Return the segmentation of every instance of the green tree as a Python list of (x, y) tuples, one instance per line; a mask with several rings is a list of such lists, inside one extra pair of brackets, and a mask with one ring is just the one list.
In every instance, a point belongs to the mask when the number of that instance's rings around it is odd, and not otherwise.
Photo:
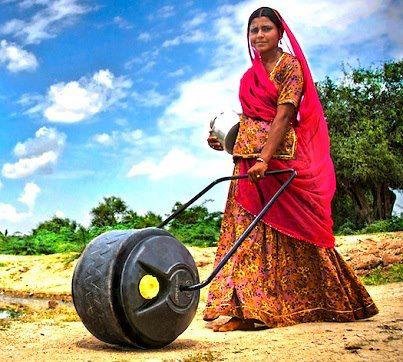
[[(324, 106), (329, 125), (332, 144), (332, 155), (335, 163), (338, 187), (334, 208), (336, 227), (349, 219), (356, 227), (361, 227), (370, 223), (375, 220), (387, 219), (391, 217), (395, 196), (391, 189), (401, 189), (403, 185), (403, 124), (402, 120), (403, 98), (403, 61), (385, 63), (382, 67), (366, 69), (362, 68), (345, 70), (343, 78), (339, 82), (335, 82), (328, 78), (317, 86)], [(345, 208), (346, 203), (350, 204), (353, 208)]]
[(69, 218), (60, 218), (56, 216), (53, 216), (53, 218), (40, 223), (36, 228), (32, 230), (32, 234), (35, 235), (39, 233), (40, 231), (45, 230), (50, 231), (55, 233), (59, 233), (62, 228), (67, 228), (73, 231), (75, 231), (78, 226), (76, 221), (68, 219)]
[[(205, 203), (212, 200), (206, 200), (203, 204), (190, 207), (181, 212), (176, 218), (169, 223), (169, 230), (176, 238), (184, 243), (197, 246), (215, 246), (219, 235), (220, 226), (222, 217), (222, 212), (209, 212), (205, 205)], [(183, 205), (177, 201), (172, 209), (172, 213), (179, 209)]]
[(162, 221), (162, 217), (161, 216), (150, 211), (149, 211), (142, 217), (142, 221), (140, 225), (142, 227), (140, 228), (151, 227), (155, 227), (159, 225)]
[(0, 243), (5, 242), (6, 242), (8, 238), (7, 239), (7, 234), (0, 231)]
[(104, 226), (113, 226), (122, 220), (122, 219), (128, 210), (126, 203), (119, 197), (112, 196), (110, 197), (104, 197), (102, 202), (99, 203), (96, 207), (91, 210), (91, 215), (92, 217), (91, 222), (91, 226), (103, 227)]
[(122, 219), (122, 223), (126, 225), (131, 228), (139, 229), (149, 227), (155, 227), (159, 225), (162, 221), (162, 220), (161, 216), (149, 211), (143, 216), (138, 215), (135, 211), (131, 210), (129, 210), (123, 215)]
[[(179, 225), (187, 225), (196, 223), (200, 221), (204, 221), (214, 219), (221, 215), (221, 213), (210, 213), (204, 204), (213, 200), (206, 200), (200, 205), (196, 205), (188, 208), (183, 211), (178, 215), (176, 217), (171, 223), (172, 226)], [(177, 211), (183, 204), (179, 202), (176, 202), (173, 207), (171, 211), (173, 213)]]

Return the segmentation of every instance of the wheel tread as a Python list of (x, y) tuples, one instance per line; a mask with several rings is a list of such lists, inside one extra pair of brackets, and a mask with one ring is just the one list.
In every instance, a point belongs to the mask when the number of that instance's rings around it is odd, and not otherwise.
[[(120, 244), (128, 238), (134, 231), (129, 231), (116, 233), (112, 231), (106, 234), (101, 235), (89, 244), (84, 252), (73, 276), (73, 298), (75, 306), (87, 329), (100, 339), (106, 342), (114, 344), (130, 344), (130, 342), (125, 336), (116, 318), (113, 313), (113, 307), (111, 304), (111, 282), (110, 278), (114, 261), (113, 258), (119, 250)], [(86, 262), (81, 262), (84, 258)]]

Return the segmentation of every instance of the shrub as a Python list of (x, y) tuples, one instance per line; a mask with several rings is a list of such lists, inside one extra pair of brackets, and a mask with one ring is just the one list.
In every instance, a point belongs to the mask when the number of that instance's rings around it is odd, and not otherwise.
[(385, 232), (389, 232), (402, 231), (403, 229), (403, 218), (396, 216), (392, 216), (392, 218), (385, 220), (379, 220), (372, 223), (360, 230), (360, 233), (368, 233)]
[(354, 223), (350, 221), (346, 222), (338, 228), (335, 232), (336, 235), (340, 235), (363, 234), (367, 233), (390, 232), (403, 231), (403, 218), (398, 216), (393, 216), (389, 219), (376, 221), (358, 230), (354, 228)]
[(84, 229), (79, 229), (75, 232), (67, 227), (62, 227), (59, 232), (55, 232), (45, 229), (40, 229), (34, 234), (26, 236), (12, 236), (0, 242), (0, 252), (6, 254), (32, 255), (61, 253), (62, 252), (81, 251), (88, 241), (88, 236)]
[(369, 285), (379, 285), (388, 283), (399, 282), (403, 282), (403, 264), (393, 264), (390, 268), (384, 269), (378, 268), (371, 271), (368, 275), (361, 277), (363, 283)]
[(347, 221), (338, 228), (335, 233), (337, 235), (347, 235), (354, 234), (355, 230), (355, 226), (353, 222), (349, 221)]
[(181, 225), (174, 228), (169, 229), (173, 236), (183, 243), (189, 245), (203, 247), (207, 247), (216, 246), (219, 235), (219, 230), (215, 225), (207, 224), (202, 222), (198, 222), (198, 223), (186, 225)]

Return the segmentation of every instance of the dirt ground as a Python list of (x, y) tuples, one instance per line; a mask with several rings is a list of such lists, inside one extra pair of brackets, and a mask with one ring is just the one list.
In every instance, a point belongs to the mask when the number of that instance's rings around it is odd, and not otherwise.
[[(370, 319), (351, 323), (309, 323), (288, 327), (255, 331), (241, 331), (222, 333), (213, 332), (211, 325), (204, 322), (201, 315), (206, 299), (207, 287), (202, 290), (201, 299), (196, 317), (186, 331), (167, 347), (159, 350), (137, 350), (114, 347), (99, 341), (88, 332), (78, 318), (70, 302), (70, 282), (74, 264), (69, 255), (35, 256), (29, 257), (0, 255), (0, 310), (6, 308), (18, 309), (24, 312), (21, 317), (14, 319), (0, 319), (0, 361), (196, 361), (341, 361), (403, 361), (403, 283), (395, 283), (378, 286), (367, 286), (368, 290), (380, 310), (379, 314)], [(389, 233), (337, 238), (337, 248), (359, 274), (364, 274), (375, 267), (384, 267), (402, 261), (403, 238), (401, 233)], [(211, 272), (214, 249), (189, 248), (195, 258), (202, 280)]]

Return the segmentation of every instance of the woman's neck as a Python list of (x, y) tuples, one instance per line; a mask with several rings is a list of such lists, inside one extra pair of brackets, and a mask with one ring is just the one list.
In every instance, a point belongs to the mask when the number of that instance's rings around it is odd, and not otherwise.
[(261, 59), (263, 63), (263, 64), (268, 65), (275, 64), (277, 61), (281, 53), (281, 51), (279, 47), (274, 48), (274, 49), (264, 53), (265, 54), (261, 54)]

